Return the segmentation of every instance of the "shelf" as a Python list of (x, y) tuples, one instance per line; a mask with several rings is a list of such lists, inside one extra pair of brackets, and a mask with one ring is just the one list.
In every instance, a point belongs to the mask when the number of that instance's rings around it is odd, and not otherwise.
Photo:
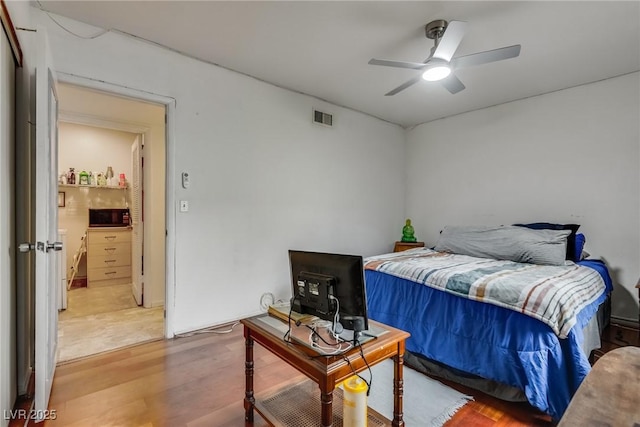
[[(278, 427), (301, 426), (310, 427), (321, 426), (321, 404), (320, 395), (317, 384), (309, 379), (298, 384), (273, 391), (267, 391), (256, 394), (254, 410), (271, 425)], [(334, 426), (343, 426), (344, 422), (343, 411), (343, 390), (337, 386), (332, 393), (332, 413)], [(367, 418), (367, 426), (372, 427), (390, 427), (392, 422), (370, 407), (368, 407)]]
[(58, 187), (63, 188), (95, 188), (99, 189), (118, 190), (124, 190), (128, 189), (128, 186), (124, 187), (116, 186), (106, 186), (90, 185), (68, 184), (58, 184)]

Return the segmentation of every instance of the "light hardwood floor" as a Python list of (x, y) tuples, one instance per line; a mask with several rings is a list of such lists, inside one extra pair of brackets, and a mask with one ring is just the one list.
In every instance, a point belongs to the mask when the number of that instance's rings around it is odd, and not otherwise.
[[(57, 368), (49, 408), (56, 413), (57, 419), (29, 426), (101, 427), (112, 426), (228, 427), (245, 425), (243, 404), (245, 380), (244, 356), (245, 348), (241, 325), (237, 325), (227, 334), (198, 334), (188, 337), (157, 341), (104, 354), (65, 364)], [(504, 402), (461, 386), (449, 384), (464, 393), (473, 395), (475, 399), (460, 410), (446, 426), (552, 426), (549, 418), (527, 405)], [(255, 371), (254, 384), (256, 390), (269, 390), (304, 378), (298, 372), (257, 344), (254, 348)], [(268, 425), (256, 415), (255, 427), (263, 427)]]
[[(101, 426), (237, 426), (245, 424), (242, 400), (244, 396), (244, 342), (241, 325), (236, 325), (229, 334), (210, 333), (153, 342), (66, 364), (57, 368), (50, 404), (51, 410), (56, 410), (57, 419), (45, 422), (44, 426)], [(257, 345), (254, 359), (260, 367), (255, 376), (256, 389), (266, 389), (303, 376)], [(257, 422), (255, 426), (266, 427), (266, 423)]]
[[(59, 366), (55, 375), (49, 410), (55, 411), (57, 419), (38, 424), (29, 423), (30, 427), (48, 426), (101, 427), (112, 426), (227, 427), (244, 425), (243, 399), (245, 382), (244, 359), (245, 349), (241, 326), (237, 325), (227, 334), (198, 334), (188, 337), (157, 341), (98, 355)], [(474, 396), (474, 401), (466, 404), (444, 427), (479, 427), (554, 426), (550, 418), (524, 403), (505, 402), (470, 389), (441, 380), (459, 391)], [(255, 390), (268, 390), (302, 378), (301, 374), (257, 344), (254, 348)], [(638, 345), (638, 330), (622, 330), (612, 325), (603, 338), (609, 347), (632, 344)], [(29, 408), (31, 400), (28, 396), (17, 403), (17, 408)], [(9, 427), (24, 426), (24, 420), (13, 420)], [(267, 425), (256, 414), (256, 427)]]

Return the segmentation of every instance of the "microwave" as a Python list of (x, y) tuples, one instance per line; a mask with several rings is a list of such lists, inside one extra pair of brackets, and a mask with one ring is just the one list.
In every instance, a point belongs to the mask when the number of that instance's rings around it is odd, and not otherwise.
[(130, 225), (130, 214), (128, 208), (102, 208), (100, 209), (89, 209), (89, 227), (125, 227)]

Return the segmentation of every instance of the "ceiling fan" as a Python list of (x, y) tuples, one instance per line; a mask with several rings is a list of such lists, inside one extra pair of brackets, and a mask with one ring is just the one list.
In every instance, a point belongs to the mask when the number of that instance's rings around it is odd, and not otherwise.
[(391, 96), (396, 94), (418, 82), (422, 78), (428, 81), (440, 81), (445, 88), (452, 94), (458, 93), (465, 88), (464, 84), (455, 76), (454, 71), (458, 69), (516, 57), (520, 54), (521, 45), (515, 45), (452, 58), (465, 34), (467, 23), (462, 21), (455, 21), (435, 20), (425, 25), (426, 37), (435, 41), (428, 58), (422, 63), (375, 59), (371, 59), (367, 64), (418, 70), (423, 72), (384, 95)]

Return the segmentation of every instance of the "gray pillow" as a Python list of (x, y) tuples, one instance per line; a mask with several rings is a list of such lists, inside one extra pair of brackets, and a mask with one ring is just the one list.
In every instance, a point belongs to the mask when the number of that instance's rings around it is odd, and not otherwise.
[(477, 257), (507, 260), (518, 262), (548, 265), (565, 265), (567, 237), (572, 232), (568, 230), (540, 230), (514, 226), (446, 226), (442, 231), (434, 250)]

